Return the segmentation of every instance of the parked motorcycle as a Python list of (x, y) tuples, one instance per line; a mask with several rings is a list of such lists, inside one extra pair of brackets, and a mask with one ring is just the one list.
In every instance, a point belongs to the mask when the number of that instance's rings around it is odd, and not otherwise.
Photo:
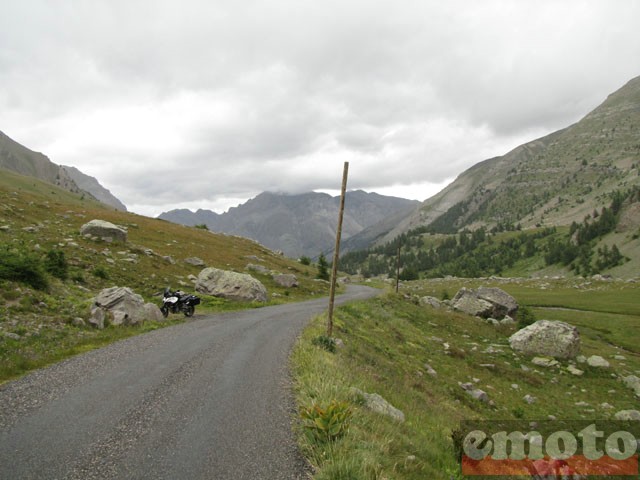
[(182, 312), (187, 317), (193, 316), (195, 310), (195, 306), (199, 304), (201, 300), (198, 296), (191, 294), (187, 294), (179, 290), (175, 291), (172, 291), (167, 287), (164, 292), (163, 299), (163, 303), (160, 309), (164, 317), (166, 318), (170, 312), (173, 313), (177, 313)]

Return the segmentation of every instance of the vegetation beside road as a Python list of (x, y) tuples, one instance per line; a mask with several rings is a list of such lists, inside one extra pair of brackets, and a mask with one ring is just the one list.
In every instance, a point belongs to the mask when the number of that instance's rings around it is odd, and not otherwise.
[[(166, 286), (194, 291), (190, 275), (197, 276), (202, 268), (186, 263), (185, 258), (198, 257), (208, 266), (244, 272), (248, 263), (261, 264), (269, 270), (295, 274), (300, 285), (295, 288), (280, 287), (268, 274), (251, 273), (269, 290), (271, 304), (299, 301), (328, 293), (328, 283), (315, 280), (317, 269), (315, 265), (305, 265), (277, 254), (248, 239), (217, 234), (198, 228), (181, 226), (164, 221), (119, 211), (87, 198), (25, 176), (3, 170), (0, 179), (0, 383), (34, 369), (125, 337), (185, 320), (182, 316), (170, 315), (170, 321), (137, 327), (125, 326), (97, 330), (76, 320), (88, 318), (90, 301), (102, 289), (114, 286), (129, 287), (148, 302), (160, 304), (160, 295)], [(101, 219), (128, 228), (128, 240), (126, 245), (88, 239), (80, 235), (80, 227), (93, 219)], [(196, 314), (252, 307), (257, 306), (203, 296), (203, 303), (196, 308)]]
[[(319, 317), (307, 328), (297, 344), (292, 357), (297, 403), (301, 411), (315, 405), (324, 408), (332, 402), (347, 402), (351, 410), (346, 433), (330, 441), (315, 440), (305, 433), (304, 421), (299, 423), (298, 436), (301, 448), (316, 470), (315, 479), (442, 479), (459, 478), (460, 472), (451, 437), (464, 419), (504, 419), (541, 421), (552, 415), (559, 419), (607, 419), (620, 410), (637, 408), (637, 401), (632, 391), (619, 380), (622, 375), (640, 374), (640, 306), (636, 300), (640, 295), (640, 286), (636, 283), (556, 279), (522, 280), (441, 279), (404, 283), (398, 296), (392, 292), (373, 300), (352, 303), (336, 309), (334, 333), (345, 345), (331, 353), (314, 340), (324, 333), (326, 318)], [(416, 299), (424, 295), (453, 296), (461, 286), (476, 287), (480, 285), (499, 287), (514, 295), (521, 305), (527, 305), (538, 319), (562, 320), (577, 326), (581, 335), (583, 356), (599, 355), (611, 362), (611, 367), (603, 370), (577, 363), (585, 374), (579, 378), (567, 372), (568, 361), (561, 361), (559, 367), (545, 368), (532, 364), (531, 359), (511, 351), (507, 340), (518, 326), (495, 326), (460, 313), (418, 305)], [(367, 410), (352, 392), (351, 387), (380, 395), (405, 414), (407, 420), (403, 423)], [(495, 406), (472, 399), (458, 384), (470, 382), (486, 392)], [(527, 394), (537, 400), (530, 405), (522, 399)], [(426, 363), (438, 373), (434, 378), (427, 372)]]

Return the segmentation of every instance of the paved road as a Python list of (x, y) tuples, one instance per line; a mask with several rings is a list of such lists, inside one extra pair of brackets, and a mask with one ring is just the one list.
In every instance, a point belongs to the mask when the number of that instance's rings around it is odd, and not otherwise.
[[(309, 319), (326, 309), (327, 298), (306, 302), (196, 318), (191, 322), (142, 335), (73, 358), (0, 387), (0, 479), (89, 479), (93, 478), (160, 479), (271, 480), (307, 478), (305, 463), (298, 452), (291, 431), (293, 404), (287, 368), (287, 358), (295, 339)], [(376, 295), (375, 289), (351, 286), (346, 294), (337, 298), (338, 303)]]

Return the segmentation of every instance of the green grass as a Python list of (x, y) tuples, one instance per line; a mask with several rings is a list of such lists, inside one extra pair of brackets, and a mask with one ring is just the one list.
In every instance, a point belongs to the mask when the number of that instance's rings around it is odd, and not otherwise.
[[(348, 433), (334, 443), (311, 442), (300, 430), (298, 443), (316, 469), (317, 479), (442, 479), (459, 478), (459, 467), (453, 451), (452, 433), (464, 419), (545, 421), (549, 415), (568, 420), (611, 418), (618, 410), (638, 408), (633, 392), (610, 374), (627, 375), (640, 373), (640, 353), (637, 348), (640, 319), (635, 308), (624, 314), (610, 313), (625, 309), (617, 304), (637, 298), (640, 288), (633, 284), (601, 283), (598, 296), (580, 291), (569, 281), (553, 284), (562, 294), (545, 295), (545, 281), (531, 281), (517, 285), (494, 281), (506, 290), (511, 290), (521, 304), (551, 304), (562, 307), (580, 305), (582, 310), (535, 307), (536, 317), (563, 320), (575, 324), (580, 331), (583, 355), (599, 354), (611, 362), (611, 368), (604, 371), (578, 364), (585, 373), (580, 378), (566, 372), (567, 360), (556, 368), (536, 367), (527, 357), (513, 353), (507, 340), (517, 327), (495, 327), (466, 315), (419, 306), (415, 301), (418, 296), (429, 293), (437, 296), (445, 290), (453, 296), (459, 287), (493, 283), (455, 279), (447, 281), (410, 282), (403, 285), (400, 295), (390, 293), (369, 301), (352, 303), (336, 310), (335, 334), (346, 345), (332, 354), (314, 344), (313, 340), (324, 332), (326, 318), (319, 317), (305, 330), (291, 357), (299, 408), (327, 404), (333, 400), (350, 402), (354, 412)], [(351, 386), (370, 393), (376, 392), (405, 413), (406, 422), (402, 423), (369, 411), (350, 392)], [(458, 385), (470, 381), (489, 394), (494, 406), (474, 400)], [(528, 393), (538, 400), (530, 406), (522, 399)], [(436, 379), (426, 372), (425, 362), (438, 372)], [(626, 360), (613, 358), (622, 353)], [(608, 410), (605, 401), (616, 408)]]
[[(271, 296), (266, 304), (249, 304), (224, 300), (202, 295), (202, 304), (196, 308), (196, 314), (233, 310), (304, 300), (328, 293), (328, 284), (315, 281), (316, 269), (313, 265), (306, 266), (273, 252), (251, 240), (220, 234), (120, 211), (29, 177), (2, 170), (0, 177), (0, 287), (0, 383), (36, 368), (62, 359), (77, 352), (98, 347), (127, 336), (160, 327), (166, 324), (146, 325), (139, 328), (94, 330), (90, 327), (75, 328), (71, 323), (77, 317), (88, 319), (91, 299), (102, 289), (114, 286), (130, 287), (147, 301), (159, 305), (162, 291), (168, 286), (192, 292), (195, 286), (188, 276), (197, 276), (201, 268), (183, 262), (188, 257), (200, 257), (208, 266), (245, 273), (247, 264), (258, 263), (270, 270), (297, 275), (299, 287), (287, 289), (279, 286), (267, 275), (259, 276)], [(80, 227), (92, 219), (105, 220), (128, 228), (127, 244), (110, 243), (88, 239), (80, 235)], [(44, 269), (50, 251), (56, 251), (59, 259), (63, 257), (67, 268), (61, 280)], [(172, 322), (184, 321), (183, 315), (170, 315)], [(20, 335), (21, 340), (12, 340), (6, 333)], [(15, 268), (28, 274), (20, 277)], [(26, 267), (42, 265), (41, 270)], [(172, 262), (163, 258), (171, 256)]]

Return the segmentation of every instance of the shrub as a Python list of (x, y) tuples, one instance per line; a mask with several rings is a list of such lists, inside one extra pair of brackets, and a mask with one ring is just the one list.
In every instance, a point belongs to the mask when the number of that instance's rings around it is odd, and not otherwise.
[(524, 328), (534, 323), (535, 323), (536, 319), (532, 311), (525, 305), (520, 305), (517, 312), (517, 316), (518, 324), (519, 328)]
[(205, 230), (209, 230), (207, 225), (203, 223), (204, 224), (198, 224), (194, 225), (195, 228)]
[(321, 336), (316, 337), (312, 340), (312, 344), (320, 347), (332, 353), (336, 352), (336, 344), (335, 339), (324, 335), (319, 335)]
[(104, 267), (100, 266), (98, 266), (92, 271), (93, 275), (97, 277), (105, 280), (109, 278), (109, 275), (107, 271)]
[(65, 280), (68, 278), (68, 265), (63, 251), (57, 249), (53, 249), (48, 251), (45, 261), (45, 268), (47, 272), (60, 279)]
[(328, 269), (328, 263), (324, 255), (324, 254), (321, 253), (318, 260), (318, 269), (317, 278), (322, 280), (326, 280), (328, 281), (330, 277)]
[(348, 403), (332, 400), (326, 408), (315, 405), (307, 408), (303, 408), (300, 415), (303, 420), (303, 426), (305, 430), (305, 435), (310, 443), (320, 443), (333, 442), (342, 436), (347, 432), (352, 412)]
[(39, 257), (29, 252), (11, 249), (6, 246), (0, 249), (0, 279), (25, 283), (38, 290), (45, 290), (48, 286), (48, 281), (43, 264)]
[(308, 266), (311, 264), (311, 259), (307, 256), (303, 256), (299, 258), (299, 262), (303, 265)]

